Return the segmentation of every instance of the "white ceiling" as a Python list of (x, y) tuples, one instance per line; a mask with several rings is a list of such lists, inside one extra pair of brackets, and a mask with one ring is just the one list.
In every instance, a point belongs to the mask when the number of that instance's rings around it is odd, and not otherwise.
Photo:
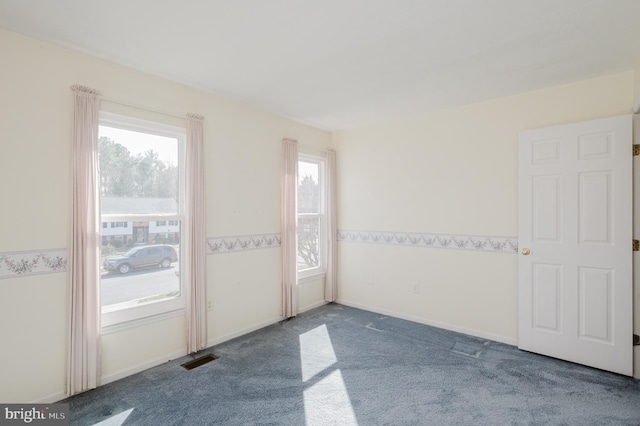
[(0, 0), (0, 27), (131, 67), (329, 130), (348, 129), (391, 118), (459, 105), (631, 69), (640, 55), (640, 0), (171, 0)]

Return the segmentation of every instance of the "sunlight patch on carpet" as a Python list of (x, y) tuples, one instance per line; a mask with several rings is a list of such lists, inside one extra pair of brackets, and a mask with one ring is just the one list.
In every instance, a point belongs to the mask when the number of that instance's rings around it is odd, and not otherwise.
[(306, 426), (334, 424), (343, 426), (356, 425), (358, 424), (340, 369), (337, 369), (315, 384), (304, 390), (304, 402)]
[(327, 327), (323, 325), (304, 333), (299, 336), (302, 377), (303, 383), (307, 381), (331, 366), (337, 362), (337, 360)]
[(98, 423), (96, 423), (92, 426), (119, 426), (123, 425), (131, 413), (133, 412), (134, 408), (128, 410), (113, 416)]
[(298, 336), (299, 337), (301, 366), (303, 383), (315, 378), (318, 381), (303, 390), (306, 426), (315, 425), (336, 424), (341, 426), (358, 425), (349, 395), (340, 371), (337, 367), (337, 358), (327, 328), (324, 324)]

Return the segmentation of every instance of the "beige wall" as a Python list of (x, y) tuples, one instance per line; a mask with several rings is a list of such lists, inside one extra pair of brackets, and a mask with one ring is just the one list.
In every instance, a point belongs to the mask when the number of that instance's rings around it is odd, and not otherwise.
[[(339, 228), (346, 230), (429, 233), (477, 236), (517, 237), (517, 140), (519, 131), (628, 113), (632, 110), (633, 72), (629, 71), (605, 77), (402, 119), (337, 134)], [(517, 340), (517, 256), (513, 254), (339, 242), (339, 302), (514, 344)]]
[[(72, 84), (80, 84), (99, 89), (105, 97), (161, 111), (182, 114), (192, 112), (204, 115), (207, 198), (207, 237), (279, 233), (279, 186), (280, 142), (283, 137), (295, 138), (306, 145), (323, 149), (332, 144), (329, 133), (261, 112), (175, 83), (0, 30), (0, 116), (0, 145), (0, 179), (3, 183), (3, 199), (0, 211), (0, 253), (68, 247), (69, 228), (71, 128), (72, 120)], [(65, 334), (67, 274), (63, 273), (0, 279), (0, 402), (53, 401), (63, 397), (65, 370)], [(257, 250), (208, 256), (208, 290), (212, 308), (209, 314), (209, 342), (217, 342), (279, 320), (279, 249)], [(103, 336), (103, 377), (112, 380), (185, 353), (184, 318), (179, 316)], [(305, 284), (301, 292), (301, 309), (321, 303), (322, 281)], [(175, 124), (176, 119), (159, 114), (128, 108), (132, 114)], [(128, 110), (111, 102), (102, 102), (105, 110)]]

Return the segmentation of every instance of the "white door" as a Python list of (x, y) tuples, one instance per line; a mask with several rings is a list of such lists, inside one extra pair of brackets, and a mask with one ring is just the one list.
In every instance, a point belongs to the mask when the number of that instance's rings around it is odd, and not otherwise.
[(518, 346), (522, 349), (626, 375), (632, 374), (632, 117), (628, 115), (521, 132), (519, 136), (519, 174), (518, 187), (519, 209), (518, 242), (519, 250), (518, 273), (519, 277)]

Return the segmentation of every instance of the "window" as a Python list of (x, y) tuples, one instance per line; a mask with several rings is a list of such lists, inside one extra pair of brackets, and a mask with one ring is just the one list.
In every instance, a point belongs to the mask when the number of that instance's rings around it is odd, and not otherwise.
[[(185, 246), (181, 233), (185, 223), (186, 213), (183, 204), (183, 155), (186, 137), (184, 129), (102, 112), (100, 116), (99, 137), (100, 189), (102, 230), (100, 290), (101, 294), (103, 326), (107, 326), (182, 309), (184, 304), (180, 265), (185, 261), (186, 253), (180, 248)], [(168, 221), (176, 225), (166, 227)]]
[(298, 164), (298, 187), (297, 191), (298, 217), (298, 252), (297, 261), (299, 278), (305, 278), (324, 273), (325, 263), (323, 258), (324, 246), (325, 209), (324, 196), (324, 173), (325, 163), (323, 158), (308, 155), (300, 154)]

